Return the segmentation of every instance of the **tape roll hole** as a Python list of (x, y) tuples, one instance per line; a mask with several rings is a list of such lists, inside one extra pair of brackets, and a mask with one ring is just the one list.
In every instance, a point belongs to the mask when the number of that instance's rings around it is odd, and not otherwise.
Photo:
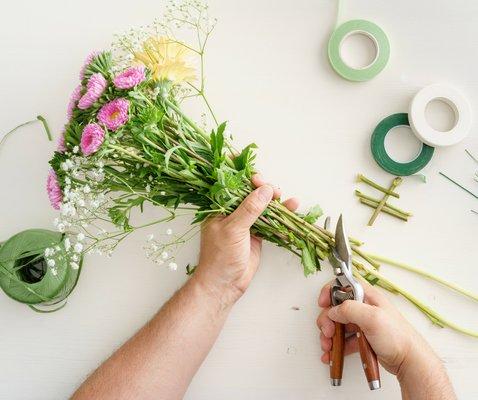
[(457, 108), (454, 103), (447, 99), (438, 97), (439, 98), (432, 99), (427, 105), (425, 111), (425, 117), (427, 122), (431, 127), (437, 131), (442, 132), (447, 132), (452, 130), (456, 125), (458, 116), (458, 112)]
[(341, 41), (339, 50), (342, 61), (350, 68), (357, 70), (366, 69), (375, 63), (379, 55), (379, 47), (376, 38), (369, 33), (364, 31), (352, 31), (345, 36)]
[(392, 128), (385, 137), (385, 149), (390, 158), (394, 160), (395, 162), (404, 163), (410, 162), (416, 159), (419, 155), (422, 149), (422, 142), (416, 138), (409, 126), (403, 125)]

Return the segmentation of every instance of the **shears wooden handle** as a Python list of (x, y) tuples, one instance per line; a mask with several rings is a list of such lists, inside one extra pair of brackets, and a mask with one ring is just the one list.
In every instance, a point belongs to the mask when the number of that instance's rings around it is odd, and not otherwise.
[(367, 380), (370, 390), (375, 390), (380, 388), (381, 386), (379, 367), (376, 354), (370, 345), (366, 337), (363, 333), (361, 329), (359, 329), (356, 334), (359, 345), (359, 350), (362, 364)]
[(335, 331), (334, 335), (332, 339), (332, 348), (330, 354), (330, 378), (332, 386), (340, 386), (341, 384), (343, 369), (344, 361), (345, 339), (345, 325), (337, 322), (335, 322)]
[[(362, 364), (369, 387), (372, 390), (380, 389), (381, 385), (379, 367), (376, 355), (363, 332), (359, 329), (357, 333), (357, 338), (359, 346), (359, 350)], [(335, 332), (332, 341), (332, 348), (330, 354), (330, 377), (332, 386), (340, 386), (342, 379), (344, 361), (345, 341), (345, 325), (337, 322), (335, 322)]]

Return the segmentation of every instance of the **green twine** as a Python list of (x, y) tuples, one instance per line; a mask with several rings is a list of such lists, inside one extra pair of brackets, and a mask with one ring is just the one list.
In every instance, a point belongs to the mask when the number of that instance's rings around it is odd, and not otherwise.
[(46, 120), (43, 116), (39, 115), (35, 119), (25, 122), (15, 127), (4, 135), (0, 142), (0, 149), (2, 145), (3, 145), (7, 138), (17, 130), (23, 127), (39, 121), (41, 122), (44, 128), (46, 134), (49, 141), (52, 141), (52, 136), (51, 131), (48, 124)]

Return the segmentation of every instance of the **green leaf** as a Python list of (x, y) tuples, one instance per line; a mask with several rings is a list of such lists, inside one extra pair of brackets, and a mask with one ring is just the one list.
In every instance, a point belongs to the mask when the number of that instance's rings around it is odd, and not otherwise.
[(164, 163), (165, 163), (165, 167), (168, 172), (169, 169), (169, 162), (172, 155), (175, 151), (181, 147), (180, 144), (169, 149), (165, 154)]
[(316, 273), (318, 269), (318, 267), (315, 256), (313, 254), (306, 243), (302, 241), (301, 248), (302, 251), (301, 260), (305, 276)]
[(106, 51), (97, 55), (91, 62), (87, 67), (84, 74), (86, 81), (95, 73), (100, 73), (107, 77), (108, 77), (110, 69), (111, 69), (112, 61), (111, 53)]
[(310, 209), (308, 213), (304, 216), (304, 220), (311, 224), (315, 224), (319, 217), (320, 218), (323, 214), (323, 212), (320, 206), (318, 205), (316, 205)]
[(244, 170), (249, 177), (253, 169), (253, 162), (255, 155), (253, 149), (257, 149), (257, 144), (253, 143), (245, 147), (242, 151), (233, 161), (236, 168), (238, 171)]
[(224, 160), (223, 150), (224, 144), (224, 133), (226, 126), (226, 121), (218, 126), (217, 131), (212, 130), (210, 137), (210, 141), (211, 149), (213, 156), (215, 166), (219, 166)]

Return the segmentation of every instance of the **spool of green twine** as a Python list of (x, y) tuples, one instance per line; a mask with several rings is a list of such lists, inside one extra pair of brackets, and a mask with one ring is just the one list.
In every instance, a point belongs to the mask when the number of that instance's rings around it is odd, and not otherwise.
[[(1, 245), (0, 250), (0, 286), (7, 295), (16, 301), (33, 306), (39, 311), (44, 311), (45, 309), (54, 310), (56, 306), (65, 300), (76, 285), (81, 269), (81, 260), (78, 264), (80, 268), (76, 269), (72, 268), (71, 258), (64, 246), (64, 235), (57, 232), (41, 229), (31, 229), (16, 234)], [(53, 249), (54, 253), (49, 259), (54, 261), (54, 268), (49, 267), (44, 255), (47, 248)]]

